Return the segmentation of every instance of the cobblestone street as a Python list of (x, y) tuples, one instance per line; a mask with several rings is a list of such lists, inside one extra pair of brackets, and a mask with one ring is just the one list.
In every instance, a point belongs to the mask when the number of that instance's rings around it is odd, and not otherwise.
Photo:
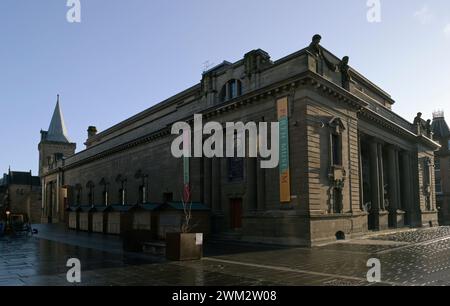
[(82, 264), (82, 285), (177, 285), (181, 286), (200, 285), (226, 286), (231, 285), (370, 285), (366, 279), (368, 258), (376, 258), (381, 261), (382, 277), (382, 285), (450, 285), (450, 227), (414, 230), (407, 230), (397, 233), (384, 233), (355, 240), (327, 245), (310, 249), (261, 246), (220, 242), (209, 243), (205, 248), (205, 258), (200, 261), (178, 263), (168, 262), (163, 258), (150, 256), (145, 254), (123, 253), (119, 238), (68, 232), (58, 227), (47, 227), (41, 226), (39, 235), (34, 237), (4, 238), (0, 239), (0, 285), (71, 285), (66, 280), (66, 263), (69, 258), (79, 258)]

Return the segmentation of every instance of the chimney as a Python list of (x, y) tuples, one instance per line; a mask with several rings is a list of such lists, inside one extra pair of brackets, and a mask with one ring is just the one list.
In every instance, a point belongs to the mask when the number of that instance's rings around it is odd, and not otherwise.
[(88, 139), (96, 135), (97, 133), (97, 128), (94, 126), (89, 126), (88, 131), (87, 129), (88, 135)]

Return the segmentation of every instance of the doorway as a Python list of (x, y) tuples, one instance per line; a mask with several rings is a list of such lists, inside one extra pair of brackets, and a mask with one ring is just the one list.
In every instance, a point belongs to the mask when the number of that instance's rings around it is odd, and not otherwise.
[(243, 211), (242, 199), (238, 198), (239, 199), (231, 199), (230, 202), (230, 226), (231, 230), (237, 230), (242, 228), (242, 209)]

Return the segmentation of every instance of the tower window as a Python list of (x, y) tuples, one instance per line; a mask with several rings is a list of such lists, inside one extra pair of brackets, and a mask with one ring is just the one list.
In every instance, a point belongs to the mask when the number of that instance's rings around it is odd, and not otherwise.
[(437, 177), (436, 175), (435, 182), (436, 193), (442, 193), (442, 188), (441, 179), (438, 175)]
[(440, 171), (441, 169), (441, 165), (440, 160), (439, 158), (435, 158), (435, 171)]

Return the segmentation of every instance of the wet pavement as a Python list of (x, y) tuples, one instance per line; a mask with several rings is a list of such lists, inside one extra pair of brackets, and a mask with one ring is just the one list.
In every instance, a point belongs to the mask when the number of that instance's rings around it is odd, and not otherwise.
[(58, 226), (46, 226), (40, 225), (38, 236), (30, 237), (0, 238), (0, 286), (7, 285), (17, 286), (38, 285), (72, 286), (65, 278), (69, 268), (65, 266), (69, 258), (78, 258), (82, 264), (81, 286), (104, 285), (108, 286), (157, 285), (174, 285), (181, 286), (204, 285), (224, 286), (237, 285), (248, 286), (283, 285), (356, 286), (368, 286), (366, 275), (368, 271), (367, 261), (372, 258), (380, 259), (382, 285), (450, 285), (450, 227), (414, 230), (374, 235), (355, 240), (327, 245), (310, 249), (302, 248), (291, 248), (223, 242), (208, 243), (205, 247), (205, 257), (202, 261), (182, 262), (168, 262), (163, 258), (142, 254), (122, 252), (120, 237), (72, 232)]

